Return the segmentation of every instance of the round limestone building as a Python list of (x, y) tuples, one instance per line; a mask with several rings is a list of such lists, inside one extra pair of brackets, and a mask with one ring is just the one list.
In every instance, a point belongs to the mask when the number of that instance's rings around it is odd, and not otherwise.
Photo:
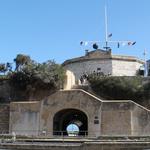
[(111, 50), (107, 51), (99, 49), (95, 50), (90, 52), (86, 51), (85, 56), (80, 57), (67, 60), (63, 63), (63, 65), (67, 71), (68, 82), (67, 85), (71, 86), (75, 84), (79, 84), (80, 78), (82, 75), (87, 74), (96, 73), (100, 73), (105, 75), (120, 76), (135, 76), (139, 70), (142, 65), (143, 67), (144, 62), (141, 60), (137, 58), (132, 56), (116, 55), (112, 55)]

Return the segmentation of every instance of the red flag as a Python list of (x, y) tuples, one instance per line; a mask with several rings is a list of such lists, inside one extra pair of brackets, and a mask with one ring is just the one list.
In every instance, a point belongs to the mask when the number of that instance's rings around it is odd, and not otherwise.
[(136, 40), (135, 42), (130, 42), (132, 41), (128, 42), (128, 45), (135, 45), (136, 44)]

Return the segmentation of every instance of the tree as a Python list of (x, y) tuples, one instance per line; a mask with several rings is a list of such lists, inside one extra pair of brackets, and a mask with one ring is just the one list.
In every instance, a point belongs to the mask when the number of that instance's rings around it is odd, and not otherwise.
[(43, 88), (48, 89), (52, 89), (50, 88), (57, 89), (61, 88), (64, 80), (65, 72), (62, 66), (58, 64), (57, 64), (53, 61), (50, 60), (43, 63), (38, 63), (32, 60), (27, 57), (25, 57), (26, 61), (21, 57), (23, 56), (17, 56), (16, 63), (16, 72), (14, 72), (11, 76), (11, 81), (12, 81), (14, 85), (18, 86), (20, 88), (26, 89), (27, 87), (43, 89)]
[(55, 63), (54, 61), (49, 60), (45, 62), (40, 64), (41, 63), (36, 63), (35, 61), (31, 61), (28, 65), (25, 65), (27, 66), (23, 68), (23, 72), (24, 72), (29, 76), (35, 81), (36, 79), (39, 83), (40, 82), (46, 85), (46, 84), (50, 84), (51, 86), (53, 83), (53, 86), (57, 87), (57, 88), (61, 86), (63, 82), (65, 74), (65, 72), (61, 65)]
[(15, 71), (16, 70), (17, 71), (21, 71), (21, 69), (31, 61), (30, 57), (26, 55), (22, 54), (18, 54), (16, 58), (15, 57), (14, 61), (16, 65)]
[(5, 74), (7, 70), (8, 70), (6, 65), (4, 64), (6, 63), (1, 63), (0, 66), (0, 72), (4, 73)]
[(11, 72), (12, 72), (12, 63), (7, 62), (6, 65), (8, 71)]

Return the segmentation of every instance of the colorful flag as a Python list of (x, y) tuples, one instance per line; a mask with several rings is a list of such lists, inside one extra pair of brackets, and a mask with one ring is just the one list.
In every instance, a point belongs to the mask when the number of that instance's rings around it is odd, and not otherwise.
[(111, 32), (108, 36), (108, 38), (112, 37), (112, 33)]
[(124, 42), (123, 41), (122, 46), (125, 46), (127, 44)]
[(88, 44), (88, 42), (85, 42), (84, 45), (87, 46)]
[(120, 43), (118, 41), (117, 45), (118, 49), (120, 47)]
[(145, 57), (147, 53), (145, 49), (143, 54)]
[(136, 44), (136, 40), (135, 42), (130, 42), (132, 41), (128, 42), (128, 45), (135, 45)]
[(137, 44), (136, 43), (136, 41), (131, 44), (133, 45)]
[(132, 42), (128, 42), (128, 45), (132, 45)]
[(94, 43), (93, 46), (94, 49), (98, 49), (98, 47), (97, 43)]
[(80, 45), (83, 45), (83, 41), (82, 42), (81, 40)]
[(83, 41), (82, 42), (81, 40), (80, 45), (83, 45)]

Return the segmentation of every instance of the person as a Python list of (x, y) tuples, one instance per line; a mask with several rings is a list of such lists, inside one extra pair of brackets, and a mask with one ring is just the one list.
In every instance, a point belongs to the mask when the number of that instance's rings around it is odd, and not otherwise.
[(15, 142), (16, 140), (16, 133), (14, 132), (12, 132), (12, 141)]
[(83, 85), (83, 80), (84, 80), (82, 75), (80, 78), (81, 85), (82, 83)]

